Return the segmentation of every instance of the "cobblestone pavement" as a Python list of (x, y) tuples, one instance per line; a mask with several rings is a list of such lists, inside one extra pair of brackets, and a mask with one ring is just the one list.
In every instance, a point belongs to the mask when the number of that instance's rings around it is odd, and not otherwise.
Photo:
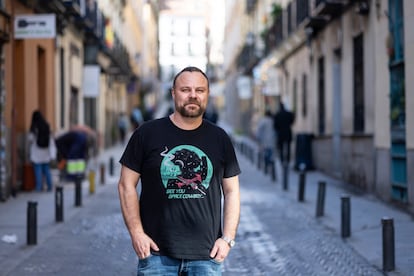
[[(239, 156), (243, 172), (241, 176), (242, 202), (242, 212), (236, 245), (225, 262), (223, 268), (223, 276), (239, 275), (377, 275), (384, 275), (356, 253), (349, 245), (329, 229), (320, 224), (300, 209), (295, 207), (298, 203), (284, 197), (280, 184), (276, 184), (250, 164), (244, 157)], [(31, 254), (6, 275), (43, 275), (136, 275), (136, 266), (137, 260), (131, 245), (130, 240), (121, 216), (115, 182), (104, 187), (87, 206), (82, 206), (82, 212), (64, 223), (61, 228), (45, 242), (36, 246)]]
[(295, 207), (298, 203), (284, 197), (280, 184), (271, 182), (269, 178), (261, 173), (244, 158), (240, 156), (239, 158), (243, 171), (240, 180), (242, 184), (242, 209), (236, 247), (232, 251), (224, 265), (224, 275), (230, 276), (235, 275), (382, 275), (384, 274), (360, 256), (335, 233), (318, 222), (300, 209)]
[(106, 186), (99, 194), (94, 195), (95, 199), (89, 202), (88, 206), (81, 206), (82, 212), (79, 212), (77, 216), (65, 222), (59, 230), (45, 242), (36, 246), (35, 251), (11, 271), (7, 275), (17, 275), (22, 276), (29, 275), (33, 276), (60, 275), (136, 275), (136, 270), (135, 265), (137, 262), (136, 256), (131, 245), (129, 235), (125, 227), (120, 210), (116, 186), (114, 183)]

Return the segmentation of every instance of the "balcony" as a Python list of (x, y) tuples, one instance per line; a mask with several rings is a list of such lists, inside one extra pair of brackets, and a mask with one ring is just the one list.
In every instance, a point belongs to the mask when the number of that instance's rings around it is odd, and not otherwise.
[(311, 31), (312, 35), (314, 35), (325, 27), (328, 22), (327, 18), (326, 17), (318, 16), (310, 16), (304, 20), (304, 28)]
[(11, 18), (10, 14), (6, 13), (3, 9), (0, 9), (0, 43), (5, 43), (9, 41), (10, 40), (11, 32)]
[(65, 7), (62, 2), (63, 1), (57, 0), (39, 0), (36, 2), (38, 2), (35, 9), (41, 12), (52, 12), (56, 14), (61, 14), (65, 13), (66, 8)]
[(356, 4), (356, 12), (361, 15), (368, 15), (369, 13), (369, 0), (355, 0)]
[(278, 17), (276, 17), (272, 25), (271, 25), (269, 29), (262, 33), (262, 37), (264, 41), (265, 47), (265, 54), (270, 54), (271, 50), (275, 48), (282, 43), (283, 39), (284, 39), (283, 34), (283, 17), (281, 13)]
[(249, 14), (254, 11), (256, 5), (258, 1), (256, 0), (246, 0), (246, 9), (245, 13), (248, 14)]
[(64, 0), (63, 3), (65, 6), (67, 10), (67, 13), (76, 16), (81, 16), (80, 0)]
[(237, 67), (242, 69), (243, 73), (246, 74), (250, 74), (255, 65), (259, 62), (259, 58), (256, 56), (255, 49), (254, 45), (249, 45), (245, 44), (237, 59)]
[(347, 1), (335, 0), (316, 0), (315, 5), (314, 14), (320, 16), (328, 16), (332, 18), (334, 18), (340, 15), (344, 10)]

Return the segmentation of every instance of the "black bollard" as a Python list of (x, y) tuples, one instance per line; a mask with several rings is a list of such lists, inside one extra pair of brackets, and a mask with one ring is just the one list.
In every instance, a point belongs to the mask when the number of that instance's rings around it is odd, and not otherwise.
[(62, 186), (58, 186), (56, 187), (55, 196), (55, 221), (58, 222), (62, 222), (63, 220), (63, 188)]
[(381, 221), (382, 221), (382, 238), (383, 260), (383, 270), (386, 271), (393, 271), (395, 268), (395, 256), (394, 231), (393, 218), (384, 217)]
[(109, 166), (110, 174), (112, 177), (114, 173), (114, 159), (111, 155), (109, 162)]
[(105, 166), (106, 165), (102, 164), (100, 166), (100, 181), (101, 185), (104, 185), (105, 183)]
[(82, 189), (81, 184), (82, 184), (82, 180), (79, 176), (75, 181), (75, 206), (77, 207), (81, 206), (82, 193)]
[(28, 203), (27, 210), (27, 245), (36, 245), (37, 243), (37, 202), (33, 202), (29, 201)]
[(289, 163), (285, 162), (282, 164), (283, 168), (283, 188), (284, 190), (288, 190), (288, 176), (289, 178), (288, 171), (288, 164)]
[(326, 182), (324, 181), (319, 181), (318, 184), (317, 204), (316, 209), (316, 217), (319, 217), (324, 215), (324, 208), (325, 198)]
[(299, 179), (298, 196), (298, 200), (299, 202), (303, 202), (304, 200), (305, 190), (306, 174), (305, 170), (301, 170), (299, 173)]
[(350, 237), (351, 233), (350, 234), (351, 223), (350, 218), (351, 214), (350, 197), (345, 195), (341, 197), (341, 234), (342, 238), (345, 238)]

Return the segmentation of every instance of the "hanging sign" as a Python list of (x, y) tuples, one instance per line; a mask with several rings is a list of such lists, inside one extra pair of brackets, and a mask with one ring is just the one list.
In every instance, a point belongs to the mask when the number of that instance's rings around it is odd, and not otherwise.
[(16, 15), (14, 22), (14, 35), (15, 39), (28, 39), (32, 38), (41, 39), (54, 38), (56, 35), (56, 21), (55, 14), (38, 14), (34, 15)]

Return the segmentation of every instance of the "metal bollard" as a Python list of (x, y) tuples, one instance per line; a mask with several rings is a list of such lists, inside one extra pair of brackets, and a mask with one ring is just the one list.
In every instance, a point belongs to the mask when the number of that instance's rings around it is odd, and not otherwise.
[(285, 162), (282, 164), (283, 168), (283, 188), (284, 190), (288, 190), (288, 176), (289, 178), (288, 171), (288, 164), (289, 163)]
[(63, 220), (63, 188), (62, 186), (58, 186), (56, 187), (55, 196), (55, 221), (58, 222), (62, 222)]
[(351, 223), (350, 218), (351, 214), (350, 197), (345, 195), (341, 197), (341, 234), (342, 238), (345, 238), (350, 237), (351, 233), (350, 234)]
[(306, 174), (305, 170), (301, 170), (299, 173), (299, 179), (298, 196), (298, 200), (299, 202), (303, 202), (304, 200), (305, 190)]
[(95, 171), (93, 170), (92, 169), (89, 173), (88, 177), (89, 181), (89, 192), (90, 194), (94, 194), (95, 192)]
[(382, 223), (382, 238), (383, 260), (383, 270), (386, 271), (391, 271), (395, 269), (395, 253), (394, 234), (394, 230), (393, 219), (391, 218), (385, 217), (381, 219)]
[(104, 185), (105, 183), (105, 166), (106, 165), (102, 164), (100, 166), (100, 181), (101, 185)]
[(33, 202), (29, 201), (28, 203), (27, 210), (27, 245), (36, 245), (37, 243), (37, 202)]
[(326, 182), (324, 181), (319, 181), (318, 184), (318, 191), (317, 200), (316, 213), (316, 217), (319, 217), (324, 215), (324, 206), (325, 200)]
[(81, 186), (82, 182), (81, 178), (76, 178), (75, 183), (75, 206), (77, 207), (81, 206), (82, 192), (82, 188)]
[(111, 176), (113, 176), (114, 172), (114, 159), (111, 155), (109, 162), (109, 171)]

